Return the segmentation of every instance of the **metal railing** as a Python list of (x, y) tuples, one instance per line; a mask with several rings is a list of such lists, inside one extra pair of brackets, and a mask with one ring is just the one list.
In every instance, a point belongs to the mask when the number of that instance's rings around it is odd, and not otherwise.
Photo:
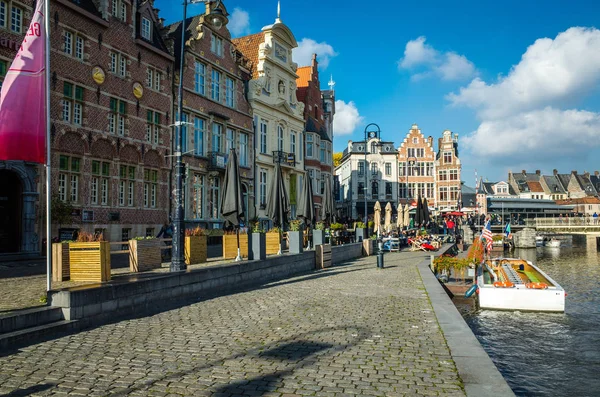
[(273, 151), (273, 163), (276, 164), (278, 163), (282, 165), (286, 165), (291, 167), (295, 167), (296, 163), (296, 161), (295, 154), (282, 151)]
[(591, 216), (581, 216), (577, 217), (548, 218), (535, 218), (535, 228), (587, 228), (594, 227), (600, 229), (600, 220)]
[(209, 161), (208, 166), (208, 170), (225, 170), (227, 162), (227, 155), (223, 153), (219, 152), (208, 152), (208, 157)]

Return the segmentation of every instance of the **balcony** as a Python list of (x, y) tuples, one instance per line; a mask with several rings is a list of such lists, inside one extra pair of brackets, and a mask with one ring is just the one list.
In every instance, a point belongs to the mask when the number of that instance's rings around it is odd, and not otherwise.
[(294, 153), (290, 153), (282, 151), (273, 151), (273, 163), (275, 164), (279, 163), (281, 165), (285, 165), (290, 167), (294, 167), (296, 166), (295, 155)]
[(208, 152), (208, 156), (209, 162), (207, 167), (209, 171), (225, 171), (226, 166), (227, 162), (227, 155), (223, 153), (217, 152)]

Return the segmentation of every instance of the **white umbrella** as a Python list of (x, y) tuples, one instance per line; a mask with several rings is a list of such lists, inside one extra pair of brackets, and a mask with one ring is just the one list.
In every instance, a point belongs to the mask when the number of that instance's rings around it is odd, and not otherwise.
[(376, 233), (381, 230), (381, 206), (378, 200), (375, 204), (374, 207), (374, 227), (373, 232)]
[(409, 215), (410, 207), (408, 203), (407, 203), (404, 208), (404, 219), (403, 219), (405, 228), (410, 226), (410, 213)]
[(390, 202), (388, 202), (385, 207), (384, 229), (384, 230), (389, 233), (391, 229), (391, 228), (392, 206)]
[(398, 229), (401, 229), (403, 225), (404, 219), (404, 217), (403, 208), (401, 203), (398, 203), (397, 212), (397, 225)]

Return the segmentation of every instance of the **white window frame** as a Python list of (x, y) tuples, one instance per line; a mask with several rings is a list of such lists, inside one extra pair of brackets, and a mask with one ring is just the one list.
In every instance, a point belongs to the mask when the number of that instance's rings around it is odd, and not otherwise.
[(265, 154), (269, 153), (268, 152), (268, 121), (261, 119), (260, 130), (260, 153)]
[(10, 26), (10, 30), (15, 33), (20, 34), (23, 30), (23, 13), (24, 15), (23, 9), (13, 4), (11, 5)]
[(205, 95), (205, 86), (206, 70), (206, 66), (203, 62), (195, 61), (194, 78), (194, 91), (201, 95)]
[(194, 154), (197, 156), (204, 156), (204, 133), (205, 123), (204, 119), (198, 117), (194, 117)]
[(213, 33), (211, 35), (211, 52), (215, 54), (220, 57), (224, 56), (223, 55), (223, 39)]
[(223, 127), (221, 124), (212, 122), (211, 144), (211, 148), (213, 152), (221, 152), (222, 142), (222, 131)]
[(226, 105), (232, 108), (235, 107), (235, 80), (232, 78), (227, 76), (226, 79)]
[(239, 140), (240, 162), (239, 160), (240, 166), (248, 166), (248, 142), (249, 137), (247, 133), (240, 132), (239, 136)]
[(278, 131), (277, 135), (278, 143), (277, 150), (282, 152), (284, 149), (284, 129), (282, 125), (278, 125), (278, 127), (277, 131)]
[(150, 41), (152, 40), (152, 21), (146, 17), (142, 17), (141, 24), (141, 37), (147, 40)]
[(220, 102), (221, 99), (220, 94), (220, 92), (221, 72), (215, 69), (214, 68), (211, 72), (211, 98), (215, 101)]

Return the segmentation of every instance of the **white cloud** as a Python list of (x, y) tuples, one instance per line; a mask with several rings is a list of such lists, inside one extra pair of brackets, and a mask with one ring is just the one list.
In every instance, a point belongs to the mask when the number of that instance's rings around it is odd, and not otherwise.
[(324, 42), (318, 43), (314, 40), (309, 38), (304, 38), (298, 42), (298, 47), (293, 49), (293, 53), (292, 53), (294, 61), (300, 66), (307, 66), (311, 64), (313, 54), (317, 54), (317, 59), (322, 71), (326, 69), (331, 59), (332, 58), (338, 55), (330, 44)]
[(473, 155), (492, 159), (497, 166), (509, 165), (513, 162), (528, 160), (538, 162), (538, 167), (555, 168), (557, 161), (567, 158), (580, 162), (600, 147), (600, 113), (593, 111), (573, 109), (573, 103), (597, 92), (600, 79), (600, 30), (575, 27), (558, 34), (555, 39), (545, 38), (539, 39), (529, 46), (518, 64), (512, 67), (508, 74), (489, 84), (478, 77), (457, 93), (451, 93), (446, 97), (453, 105), (473, 108), (481, 122), (478, 128), (469, 136), (462, 139)]
[(351, 134), (359, 124), (363, 122), (363, 117), (359, 113), (358, 109), (353, 101), (347, 103), (341, 100), (335, 100), (335, 111), (333, 123), (333, 130), (335, 135), (346, 135)]
[[(411, 81), (419, 81), (429, 77), (436, 76), (446, 81), (461, 80), (467, 79), (473, 77), (477, 73), (474, 65), (463, 55), (458, 54), (454, 52), (448, 52), (442, 53), (425, 43), (427, 37), (421, 36), (406, 43), (404, 57), (398, 61), (398, 66), (399, 70), (412, 70)], [(414, 69), (425, 70), (420, 73)]]
[(451, 93), (448, 98), (454, 105), (463, 105), (476, 109), (483, 118), (498, 117), (512, 114), (518, 111), (529, 110), (552, 105), (584, 95), (600, 81), (600, 30), (575, 27), (561, 33), (554, 39), (544, 38), (536, 40), (523, 55), (520, 62), (512, 68), (508, 76), (499, 79), (497, 83), (488, 84), (480, 79), (475, 79), (466, 87), (461, 88), (458, 94)]
[(231, 15), (227, 26), (233, 36), (239, 36), (250, 33), (250, 22), (249, 13), (240, 8), (236, 7), (233, 11)]

